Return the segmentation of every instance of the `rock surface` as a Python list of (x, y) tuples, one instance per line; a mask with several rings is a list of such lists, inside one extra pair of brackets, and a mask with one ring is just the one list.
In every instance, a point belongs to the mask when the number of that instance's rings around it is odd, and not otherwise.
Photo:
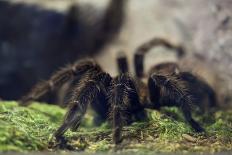
[[(113, 61), (118, 50), (123, 50), (127, 52), (132, 65), (133, 54), (135, 50), (141, 43), (145, 42), (154, 37), (160, 37), (165, 38), (175, 43), (179, 43), (184, 45), (189, 53), (187, 58), (185, 59), (189, 64), (190, 68), (195, 71), (204, 78), (215, 88), (219, 95), (220, 101), (223, 104), (228, 104), (232, 105), (231, 99), (232, 85), (232, 36), (232, 13), (230, 10), (232, 3), (230, 0), (204, 0), (206, 1), (196, 0), (187, 1), (181, 0), (167, 0), (163, 1), (155, 0), (130, 0), (127, 11), (127, 19), (119, 38), (115, 43), (108, 46), (103, 53), (96, 58), (105, 66), (106, 70), (116, 75), (116, 66), (112, 67)], [(167, 52), (162, 49), (157, 49), (156, 51), (152, 50), (147, 56), (145, 65), (147, 69), (152, 65), (159, 62), (170, 61), (178, 61), (174, 55)], [(195, 55), (196, 55), (202, 59), (197, 58)]]

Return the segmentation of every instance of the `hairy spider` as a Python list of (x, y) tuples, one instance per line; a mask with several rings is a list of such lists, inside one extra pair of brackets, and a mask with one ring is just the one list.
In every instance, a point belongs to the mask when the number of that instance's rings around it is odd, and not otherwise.
[[(117, 60), (118, 67), (120, 74), (115, 77), (111, 77), (108, 73), (104, 72), (98, 64), (94, 60), (90, 59), (79, 61), (62, 69), (56, 73), (47, 81), (37, 84), (28, 95), (22, 98), (20, 105), (28, 105), (30, 100), (36, 100), (50, 91), (59, 87), (68, 81), (75, 81), (75, 85), (73, 89), (71, 97), (68, 104), (68, 110), (61, 125), (54, 134), (57, 140), (63, 140), (63, 135), (69, 128), (73, 131), (77, 130), (86, 111), (89, 103), (102, 120), (111, 120), (113, 131), (113, 142), (118, 145), (122, 140), (122, 127), (136, 121), (140, 121), (146, 118), (145, 108), (158, 109), (162, 106), (177, 106), (182, 110), (186, 119), (195, 131), (200, 132), (205, 130), (191, 117), (191, 105), (197, 102), (203, 102), (201, 94), (198, 93), (193, 89), (203, 84), (199, 89), (203, 92), (206, 88), (210, 88), (207, 84), (200, 80), (195, 76), (187, 72), (181, 72), (177, 64), (173, 63), (165, 63), (154, 66), (150, 71), (147, 83), (142, 82), (143, 72), (143, 63), (144, 55), (149, 49), (155, 45), (164, 45), (170, 48), (178, 49), (179, 55), (182, 55), (184, 52), (181, 47), (175, 46), (162, 39), (155, 39), (150, 43), (143, 44), (136, 52), (135, 55), (136, 77), (133, 77), (128, 74), (129, 70), (126, 56), (122, 53), (119, 53)], [(212, 94), (205, 92), (206, 96), (210, 96)]]
[[(72, 95), (68, 104), (68, 110), (64, 118), (63, 123), (54, 134), (57, 140), (63, 140), (63, 135), (69, 128), (73, 131), (77, 130), (80, 124), (82, 119), (86, 112), (89, 103), (92, 107), (103, 120), (107, 120), (109, 115), (110, 120), (112, 120), (113, 128), (113, 140), (116, 145), (122, 140), (121, 135), (122, 127), (134, 121), (141, 120), (147, 116), (144, 110), (145, 106), (140, 103), (139, 98), (136, 87), (136, 84), (132, 77), (125, 73), (123, 73), (113, 79), (108, 73), (104, 72), (98, 64), (94, 60), (90, 59), (85, 59), (87, 60), (82, 60), (72, 65), (67, 66), (56, 73), (47, 81), (38, 84), (34, 87), (30, 93), (21, 99), (20, 104), (25, 106), (30, 104), (29, 100), (36, 100), (50, 91), (59, 87), (66, 82), (72, 80), (77, 81), (73, 90)], [(118, 58), (119, 62), (121, 62), (121, 58)]]

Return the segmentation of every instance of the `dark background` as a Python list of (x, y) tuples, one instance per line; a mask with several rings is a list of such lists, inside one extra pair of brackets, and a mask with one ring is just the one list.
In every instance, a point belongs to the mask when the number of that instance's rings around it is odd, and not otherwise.
[(102, 47), (113, 39), (119, 30), (122, 24), (124, 2), (120, 1), (112, 0), (106, 7), (98, 11), (98, 8), (91, 5), (84, 5), (74, 2), (69, 5), (66, 4), (66, 10), (62, 11), (46, 8), (44, 6), (34, 3), (19, 2), (15, 3), (14, 1), (0, 1), (0, 97), (5, 100), (14, 100), (19, 98), (31, 89), (31, 87), (37, 82), (42, 79), (47, 79), (51, 73), (69, 63), (71, 63), (83, 57), (96, 55), (100, 51)]

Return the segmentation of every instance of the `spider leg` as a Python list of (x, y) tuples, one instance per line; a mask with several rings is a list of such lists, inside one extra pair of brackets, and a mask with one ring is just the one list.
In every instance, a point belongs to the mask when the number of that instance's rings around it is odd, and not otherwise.
[(124, 74), (129, 72), (128, 65), (127, 57), (126, 56), (124, 52), (118, 52), (117, 55), (117, 61), (118, 71), (120, 74), (124, 73)]
[(76, 131), (80, 124), (82, 119), (86, 112), (88, 105), (92, 103), (96, 98), (100, 92), (102, 87), (101, 86), (101, 85), (108, 86), (111, 81), (111, 77), (107, 74), (103, 72), (100, 72), (100, 74), (98, 71), (91, 73), (91, 77), (86, 79), (85, 77), (81, 80), (80, 80), (73, 92), (72, 97), (69, 102), (69, 107), (64, 119), (63, 123), (54, 134), (54, 135), (58, 140), (62, 138), (62, 136), (70, 127), (72, 131)]
[(185, 55), (185, 51), (184, 51), (183, 47), (179, 46), (180, 45), (175, 45), (164, 39), (160, 38), (155, 38), (145, 43), (138, 47), (135, 53), (134, 58), (134, 63), (136, 75), (137, 77), (142, 78), (144, 75), (144, 60), (145, 54), (149, 52), (152, 48), (159, 46), (163, 46), (169, 49), (176, 51), (177, 55), (179, 58), (184, 56)]
[(134, 56), (134, 63), (136, 76), (139, 78), (142, 78), (144, 75), (144, 54), (142, 52), (136, 51), (135, 55)]
[(69, 65), (57, 72), (53, 74), (49, 80), (47, 81), (41, 82), (36, 85), (32, 89), (26, 96), (22, 97), (19, 103), (22, 105), (26, 106), (30, 104), (29, 101), (34, 100), (36, 100), (45, 95), (49, 92), (63, 85), (64, 83), (69, 82), (69, 81), (82, 76), (88, 71), (95, 70), (101, 70), (99, 66), (92, 60), (82, 60), (84, 61), (79, 61), (76, 63), (72, 65)]
[(79, 105), (81, 104), (77, 102), (71, 106), (69, 106), (69, 109), (65, 116), (65, 118), (63, 124), (58, 128), (54, 134), (54, 135), (56, 138), (57, 139), (61, 139), (64, 133), (71, 127), (74, 129), (74, 128), (78, 128), (80, 124), (81, 119), (85, 113), (87, 108), (88, 104)]
[(183, 103), (183, 106), (181, 106), (181, 110), (183, 111), (184, 116), (186, 120), (196, 132), (204, 132), (205, 130), (201, 127), (199, 123), (195, 121), (192, 117), (190, 109), (192, 108), (187, 104)]
[(112, 86), (110, 90), (109, 97), (109, 102), (111, 106), (110, 111), (110, 118), (112, 122), (113, 126), (113, 141), (115, 144), (119, 144), (122, 140), (122, 130), (123, 126), (133, 122), (133, 117), (136, 114), (144, 111), (144, 109), (141, 104), (140, 104), (138, 95), (135, 86), (135, 84), (131, 77), (125, 74), (122, 74), (114, 79), (112, 83)]
[(179, 108), (183, 111), (184, 116), (186, 120), (192, 127), (194, 129), (198, 132), (201, 132), (205, 130), (192, 118), (191, 111), (191, 106), (189, 105), (193, 105), (194, 101), (192, 97), (189, 93), (189, 88), (186, 82), (179, 79), (179, 75), (171, 75), (173, 76), (165, 75), (160, 75), (152, 74), (150, 77), (148, 82), (150, 94), (150, 99), (153, 105), (149, 107), (155, 109), (159, 108), (163, 106), (175, 106)]

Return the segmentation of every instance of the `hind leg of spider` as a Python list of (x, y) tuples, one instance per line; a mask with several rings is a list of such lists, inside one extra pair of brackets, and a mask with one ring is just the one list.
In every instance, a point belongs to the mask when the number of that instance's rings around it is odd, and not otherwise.
[(121, 51), (122, 52), (118, 52), (117, 55), (117, 59), (116, 57), (117, 61), (117, 65), (119, 74), (128, 73), (129, 72), (128, 61), (125, 53)]
[(84, 61), (79, 61), (76, 63), (72, 65), (69, 65), (57, 72), (53, 74), (49, 80), (44, 82), (39, 83), (25, 96), (19, 101), (20, 105), (26, 106), (30, 104), (30, 101), (39, 99), (41, 97), (45, 95), (49, 92), (63, 85), (64, 83), (69, 82), (69, 81), (82, 76), (87, 72), (89, 71), (96, 70), (100, 71), (101, 70), (99, 66), (92, 60), (82, 60)]
[(185, 105), (184, 104), (181, 108), (181, 109), (183, 112), (184, 116), (186, 120), (196, 132), (204, 132), (205, 131), (204, 128), (201, 127), (199, 123), (195, 121), (192, 117), (190, 109), (191, 109), (189, 106)]
[(135, 112), (138, 113), (136, 112), (144, 111), (144, 109), (140, 103), (139, 100), (138, 94), (135, 87), (135, 83), (132, 78), (129, 75), (123, 74), (114, 79), (112, 85), (111, 90), (110, 88), (109, 102), (111, 106), (110, 109), (110, 118), (112, 122), (113, 126), (113, 141), (116, 145), (122, 142), (122, 130), (123, 126), (133, 121), (132, 119)]

